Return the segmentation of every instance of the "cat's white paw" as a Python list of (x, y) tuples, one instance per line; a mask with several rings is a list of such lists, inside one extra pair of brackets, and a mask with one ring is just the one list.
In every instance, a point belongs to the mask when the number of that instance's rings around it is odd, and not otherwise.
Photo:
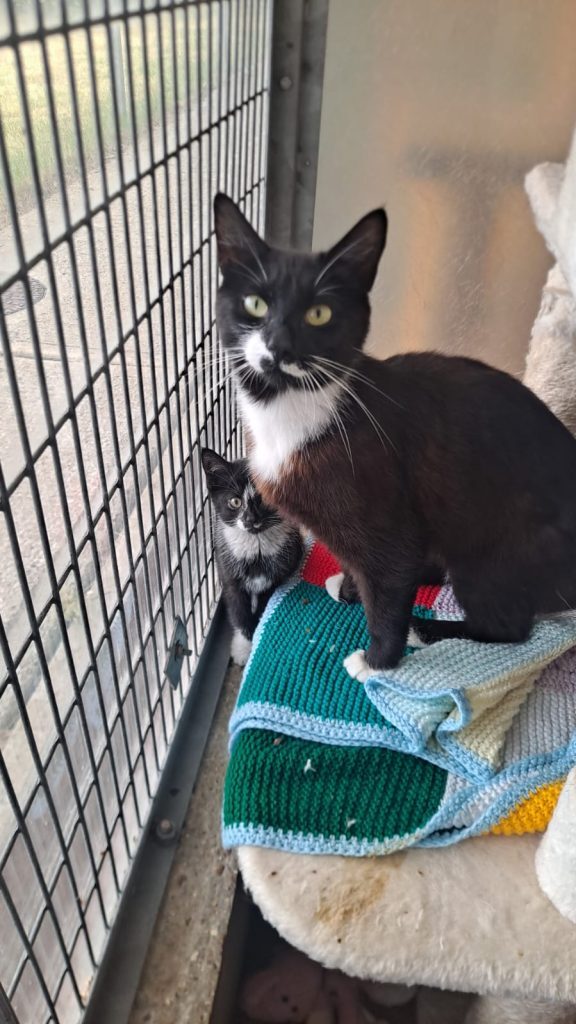
[(251, 641), (244, 636), (240, 630), (235, 630), (233, 636), (231, 646), (231, 656), (233, 663), (239, 666), (244, 666), (247, 662), (251, 652), (252, 645)]
[(340, 601), (340, 596), (343, 580), (344, 582), (344, 573), (340, 572), (327, 578), (325, 582), (325, 588), (329, 595), (336, 601)]
[(421, 639), (414, 629), (411, 627), (409, 630), (406, 642), (408, 646), (415, 648), (422, 648), (428, 645)]
[(351, 677), (359, 682), (364, 683), (375, 672), (369, 666), (366, 660), (366, 652), (363, 650), (357, 650), (345, 658), (343, 664), (346, 670)]

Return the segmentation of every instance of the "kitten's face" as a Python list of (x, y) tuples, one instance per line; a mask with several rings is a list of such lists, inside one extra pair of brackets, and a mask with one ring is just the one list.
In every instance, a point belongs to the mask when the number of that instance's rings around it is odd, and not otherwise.
[(215, 198), (215, 218), (220, 268), (223, 276), (217, 303), (218, 328), (223, 345), (228, 349), (243, 386), (254, 395), (265, 399), (288, 389), (317, 387), (340, 375), (342, 367), (352, 367), (365, 341), (369, 325), (370, 309), (368, 297), (385, 243), (387, 220), (383, 209), (366, 215), (330, 252), (318, 254), (298, 254), (272, 249), (258, 237), (234, 203), (226, 196), (220, 195)]
[(255, 488), (249, 476), (246, 459), (229, 462), (210, 449), (204, 448), (201, 453), (202, 463), (212, 504), (220, 520), (227, 525), (252, 534), (264, 533), (268, 529), (281, 521), (276, 511), (266, 505)]

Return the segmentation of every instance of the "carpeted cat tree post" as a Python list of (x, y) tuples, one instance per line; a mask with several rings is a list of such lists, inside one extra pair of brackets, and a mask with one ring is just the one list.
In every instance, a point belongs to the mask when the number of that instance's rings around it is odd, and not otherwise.
[[(462, 1005), (422, 986), (481, 994), (468, 1012), (466, 1024), (562, 1024), (576, 1021), (576, 771), (571, 770), (545, 835), (485, 835), (441, 849), (410, 848), (384, 857), (315, 856), (245, 845), (238, 848), (239, 865), (245, 882), (264, 915), (287, 940), (319, 962), (357, 977), (420, 986), (417, 1024), (462, 1024)], [(576, 434), (576, 135), (567, 165), (542, 164), (528, 175), (526, 187), (538, 226), (557, 262), (548, 275), (527, 358), (525, 381)]]
[(541, 397), (572, 432), (576, 434), (576, 132), (567, 165), (549, 163), (536, 166), (526, 177), (526, 188), (537, 225), (556, 261), (549, 273), (543, 292), (541, 307), (533, 328), (523, 381)]
[[(556, 261), (548, 276), (539, 313), (533, 329), (530, 348), (526, 363), (525, 382), (546, 401), (559, 418), (576, 434), (576, 132), (566, 165), (548, 163), (537, 166), (527, 175), (526, 186), (536, 223)], [(567, 779), (553, 816), (536, 855), (536, 870), (541, 887), (559, 912), (576, 924), (576, 768)]]

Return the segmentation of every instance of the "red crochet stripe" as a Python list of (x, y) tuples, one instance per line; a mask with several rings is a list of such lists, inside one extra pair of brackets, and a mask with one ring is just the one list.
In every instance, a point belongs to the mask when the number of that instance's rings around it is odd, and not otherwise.
[[(337, 560), (325, 546), (319, 542), (315, 542), (311, 550), (303, 570), (303, 580), (313, 585), (324, 586), (327, 578), (340, 572), (341, 568)], [(441, 589), (439, 585), (426, 585), (418, 588), (415, 604), (422, 607), (432, 609)]]
[(336, 559), (325, 546), (318, 542), (315, 542), (306, 561), (303, 571), (303, 580), (311, 584), (323, 587), (327, 578), (340, 572), (340, 565)]
[(418, 588), (418, 590), (414, 604), (420, 606), (430, 609), (432, 609), (441, 589), (440, 585), (425, 585)]

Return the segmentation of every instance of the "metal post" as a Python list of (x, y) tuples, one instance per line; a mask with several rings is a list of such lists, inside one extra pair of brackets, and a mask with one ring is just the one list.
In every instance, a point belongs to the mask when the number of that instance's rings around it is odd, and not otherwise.
[(274, 10), (271, 81), (269, 116), (269, 151), (266, 226), (267, 239), (273, 244), (283, 247), (309, 249), (312, 242), (325, 53), (329, 0), (276, 0)]

